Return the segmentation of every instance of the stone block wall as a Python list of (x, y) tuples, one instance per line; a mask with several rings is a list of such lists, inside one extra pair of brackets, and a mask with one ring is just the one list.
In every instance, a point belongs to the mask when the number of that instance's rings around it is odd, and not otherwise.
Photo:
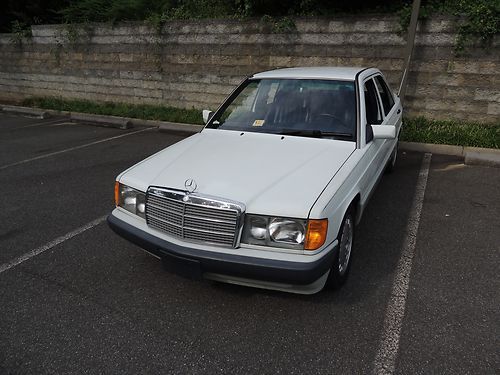
[[(405, 39), (398, 34), (398, 19), (394, 17), (374, 16), (336, 19), (296, 19), (297, 32), (281, 34), (273, 33), (270, 26), (259, 21), (215, 20), (177, 21), (167, 23), (160, 32), (145, 24), (95, 25), (87, 32), (80, 31), (80, 36), (69, 42), (64, 27), (53, 25), (32, 26), (33, 38), (20, 44), (13, 42), (11, 34), (0, 34), (0, 102), (19, 102), (30, 96), (48, 96), (141, 104), (158, 104), (184, 108), (215, 109), (231, 90), (246, 76), (256, 72), (282, 67), (303, 66), (375, 66), (382, 70), (395, 92), (401, 77)], [(405, 107), (407, 115), (441, 119), (459, 119), (498, 123), (500, 112), (500, 40), (498, 36), (490, 48), (472, 47), (464, 57), (456, 57), (453, 52), (456, 30), (454, 22), (448, 19), (433, 19), (419, 25), (414, 56), (410, 74)]]

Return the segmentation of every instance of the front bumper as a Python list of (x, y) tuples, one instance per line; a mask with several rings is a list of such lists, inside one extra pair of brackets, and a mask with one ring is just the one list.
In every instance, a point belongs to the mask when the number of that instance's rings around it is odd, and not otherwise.
[(151, 253), (163, 259), (165, 264), (169, 270), (189, 277), (196, 278), (206, 274), (225, 275), (231, 277), (266, 281), (274, 283), (304, 285), (310, 284), (316, 281), (326, 274), (330, 268), (337, 249), (337, 245), (320, 258), (310, 262), (299, 262), (260, 258), (202, 250), (191, 247), (178, 245), (157, 237), (126, 222), (111, 214), (107, 220), (110, 227), (114, 232)]

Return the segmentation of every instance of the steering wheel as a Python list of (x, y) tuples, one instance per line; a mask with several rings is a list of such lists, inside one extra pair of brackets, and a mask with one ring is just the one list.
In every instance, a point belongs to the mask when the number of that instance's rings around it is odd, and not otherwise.
[(337, 116), (333, 114), (325, 113), (319, 113), (321, 114), (317, 114), (316, 117), (323, 118), (332, 119), (330, 120), (335, 120), (341, 127), (345, 129), (349, 129), (349, 125), (348, 127), (343, 120)]

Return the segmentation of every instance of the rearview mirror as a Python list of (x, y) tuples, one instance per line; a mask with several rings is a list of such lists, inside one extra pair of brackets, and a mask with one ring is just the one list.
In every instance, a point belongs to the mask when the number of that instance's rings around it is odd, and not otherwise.
[(396, 137), (396, 128), (395, 126), (387, 125), (372, 125), (371, 127), (373, 131), (373, 139), (395, 139)]
[(205, 109), (202, 111), (203, 119), (204, 123), (207, 124), (213, 115), (213, 111), (212, 111)]

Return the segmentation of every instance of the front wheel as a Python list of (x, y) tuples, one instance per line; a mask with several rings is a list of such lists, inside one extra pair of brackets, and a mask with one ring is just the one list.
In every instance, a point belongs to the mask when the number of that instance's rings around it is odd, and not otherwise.
[(352, 256), (352, 252), (354, 237), (354, 233), (355, 227), (353, 210), (349, 209), (343, 219), (338, 239), (339, 247), (333, 262), (327, 282), (327, 287), (334, 289), (338, 289), (346, 282), (350, 268)]

